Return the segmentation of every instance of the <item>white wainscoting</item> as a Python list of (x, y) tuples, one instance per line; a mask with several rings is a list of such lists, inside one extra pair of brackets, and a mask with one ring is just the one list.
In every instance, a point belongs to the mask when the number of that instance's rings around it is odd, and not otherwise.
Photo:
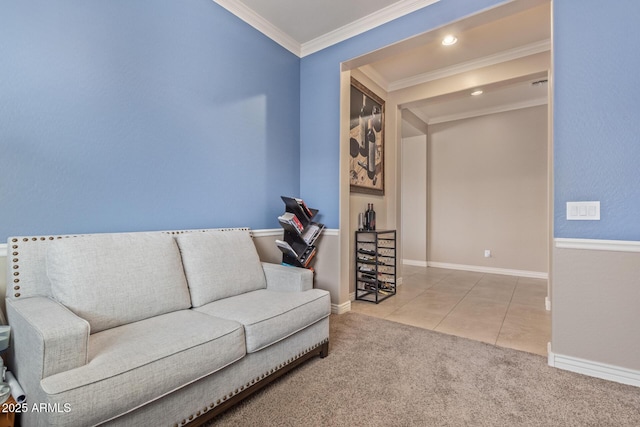
[[(640, 253), (640, 241), (633, 241), (563, 238), (554, 238), (555, 253), (554, 262), (562, 250), (570, 250), (586, 251), (583, 256), (573, 252), (571, 260), (577, 264), (568, 266), (569, 270), (581, 268), (586, 263), (600, 277), (608, 275), (607, 269), (616, 268), (615, 278), (624, 280), (629, 288), (618, 287), (619, 296), (609, 295), (610, 299), (616, 298), (625, 300), (627, 295), (635, 295), (634, 286), (638, 283), (637, 269), (626, 271), (622, 267), (635, 264), (626, 255)], [(548, 343), (548, 365), (553, 367), (594, 377), (625, 384), (640, 387), (640, 371), (638, 370), (554, 352), (552, 348), (552, 343)], [(600, 284), (596, 278), (596, 284), (584, 283), (584, 273), (577, 279), (578, 283), (567, 283), (566, 270), (564, 277), (556, 278), (556, 286), (572, 286), (583, 291), (590, 291), (592, 295), (598, 292)], [(609, 332), (598, 331), (598, 333), (611, 334), (621, 340), (634, 339), (624, 335), (637, 333), (632, 330), (621, 333), (616, 330), (619, 319), (606, 326)], [(605, 348), (600, 350), (601, 357), (610, 357), (611, 353), (617, 351), (617, 347), (609, 342)], [(625, 312), (625, 316), (636, 331), (635, 312)], [(598, 340), (590, 336), (595, 332), (591, 330), (581, 335), (582, 340), (593, 339)], [(584, 310), (599, 310), (600, 306), (593, 304)], [(633, 360), (638, 355), (632, 353), (627, 355), (627, 360)], [(568, 309), (577, 310), (583, 309), (582, 304), (578, 308), (572, 305)], [(556, 269), (556, 275), (561, 275), (562, 271), (559, 265)], [(592, 251), (600, 251), (602, 255), (593, 254)], [(576, 262), (585, 257), (588, 261)], [(563, 316), (564, 312), (555, 315)], [(560, 284), (558, 280), (566, 280)], [(556, 301), (556, 307), (561, 303)]]

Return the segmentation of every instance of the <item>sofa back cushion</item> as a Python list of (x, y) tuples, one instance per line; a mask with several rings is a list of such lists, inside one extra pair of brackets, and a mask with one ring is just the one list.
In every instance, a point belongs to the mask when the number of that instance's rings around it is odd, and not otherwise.
[(89, 322), (93, 333), (158, 315), (190, 307), (190, 298), (178, 248), (174, 239), (170, 235), (146, 233), (120, 233), (116, 234), (98, 234), (65, 238), (51, 242), (46, 257), (47, 274), (51, 283), (52, 296), (75, 313)]
[(198, 307), (214, 301), (259, 289), (266, 289), (266, 281), (260, 260), (256, 249), (248, 230), (236, 229), (232, 230), (213, 230), (205, 232), (195, 232), (178, 235), (177, 240), (182, 256), (182, 260), (191, 296), (192, 306)]

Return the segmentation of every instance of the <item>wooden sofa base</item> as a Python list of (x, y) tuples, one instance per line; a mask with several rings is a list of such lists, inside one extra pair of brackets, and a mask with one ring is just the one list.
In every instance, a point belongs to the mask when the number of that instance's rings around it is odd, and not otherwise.
[(324, 358), (328, 355), (329, 347), (328, 339), (301, 356), (275, 369), (263, 378), (242, 390), (238, 390), (233, 396), (219, 400), (215, 406), (206, 412), (196, 414), (188, 420), (184, 420), (180, 425), (176, 424), (174, 427), (182, 426), (195, 427), (200, 426), (211, 420), (241, 401), (269, 384), (304, 362), (316, 356)]

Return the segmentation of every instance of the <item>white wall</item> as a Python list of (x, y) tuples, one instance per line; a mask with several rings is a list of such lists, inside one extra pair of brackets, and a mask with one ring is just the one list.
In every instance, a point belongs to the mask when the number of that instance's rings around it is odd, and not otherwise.
[(412, 265), (427, 266), (427, 138), (426, 134), (402, 139), (401, 144), (401, 203), (402, 231), (400, 241), (402, 247), (403, 263)]

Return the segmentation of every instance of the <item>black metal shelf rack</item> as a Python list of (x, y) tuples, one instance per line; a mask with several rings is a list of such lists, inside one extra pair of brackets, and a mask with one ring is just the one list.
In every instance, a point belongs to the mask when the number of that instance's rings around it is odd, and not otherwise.
[(396, 261), (396, 230), (358, 230), (355, 236), (355, 274), (356, 292), (355, 299), (378, 303), (396, 294)]

